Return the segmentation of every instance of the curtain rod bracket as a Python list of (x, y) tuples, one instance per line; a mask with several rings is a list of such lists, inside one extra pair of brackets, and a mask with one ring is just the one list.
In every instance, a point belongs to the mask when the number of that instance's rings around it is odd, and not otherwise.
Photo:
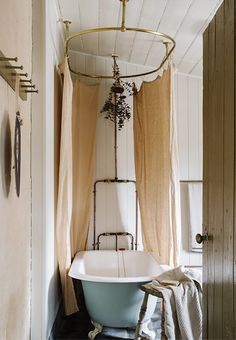
[(63, 20), (64, 26), (64, 32), (66, 40), (68, 38), (70, 33), (69, 29), (72, 22), (73, 21), (67, 20)]

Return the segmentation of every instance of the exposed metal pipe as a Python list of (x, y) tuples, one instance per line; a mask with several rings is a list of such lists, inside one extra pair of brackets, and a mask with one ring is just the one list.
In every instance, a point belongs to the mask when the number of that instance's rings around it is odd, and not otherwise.
[(116, 112), (117, 106), (117, 95), (114, 91), (114, 98), (115, 112), (115, 116), (114, 133), (114, 137), (115, 139), (114, 144), (114, 148), (115, 164), (115, 179), (118, 179), (117, 168), (117, 147), (118, 149), (117, 142), (117, 116)]
[(97, 180), (94, 184), (93, 195), (94, 193), (94, 213), (93, 218), (94, 222), (93, 235), (93, 250), (95, 250), (96, 246), (95, 240), (96, 238), (96, 184), (98, 183)]
[[(93, 250), (95, 250), (97, 246), (96, 237), (96, 213), (97, 209), (96, 208), (97, 188), (97, 184), (102, 183), (110, 184), (111, 183), (133, 183), (135, 187), (135, 193), (136, 197), (135, 198), (136, 202), (135, 206), (135, 232), (134, 247), (131, 248), (137, 250), (138, 242), (138, 196), (136, 188), (136, 182), (135, 180), (123, 179), (114, 178), (112, 179), (104, 179), (96, 180), (94, 183), (93, 192), (94, 196), (94, 200), (93, 204), (94, 208), (93, 225)], [(122, 234), (125, 232), (121, 232)]]
[(121, 30), (123, 32), (125, 32), (126, 28), (125, 24), (126, 16), (126, 1), (128, 0), (121, 0), (122, 2), (122, 15)]
[(129, 236), (131, 239), (131, 249), (134, 250), (134, 237), (131, 233), (127, 232), (106, 232), (99, 234), (97, 238), (97, 250), (99, 250), (100, 246), (100, 238), (103, 236), (107, 237), (108, 236), (115, 236), (116, 244), (116, 251), (118, 251), (118, 236)]
[[(138, 198), (137, 187), (135, 192), (136, 196), (136, 203), (135, 218), (135, 250), (137, 250), (138, 244)], [(136, 182), (135, 185), (136, 187)]]
[[(118, 177), (117, 172), (117, 147), (118, 149), (117, 142), (117, 92), (114, 88), (113, 94), (114, 102), (115, 115), (114, 130), (114, 157), (115, 165), (114, 163), (115, 171), (115, 179), (119, 178)], [(117, 55), (113, 54), (112, 56), (113, 60), (113, 76), (115, 80), (119, 82), (119, 71), (118, 66), (116, 61)]]
[[(93, 242), (93, 249), (95, 250), (97, 246), (98, 251), (100, 242), (99, 239), (102, 236), (109, 236), (111, 235), (116, 237), (116, 251), (118, 247), (118, 241), (117, 236), (124, 235), (132, 235), (132, 239), (131, 246), (133, 251), (135, 245), (135, 250), (137, 250), (138, 242), (138, 196), (136, 186), (136, 181), (127, 179), (118, 179), (117, 160), (117, 151), (118, 147), (117, 138), (117, 91), (120, 90), (119, 86), (120, 85), (119, 80), (120, 75), (118, 66), (115, 59), (119, 56), (113, 54), (112, 56), (114, 64), (113, 65), (113, 78), (116, 80), (117, 88), (114, 87), (113, 95), (114, 101), (115, 116), (114, 125), (114, 169), (115, 177), (112, 179), (102, 179), (95, 181), (93, 190), (94, 196), (94, 219)], [(125, 232), (113, 232), (103, 233), (99, 235), (96, 243), (96, 197), (97, 189), (96, 187), (98, 183), (133, 183), (135, 186), (135, 196), (136, 194), (135, 201), (135, 244), (134, 242), (134, 238), (132, 234)]]

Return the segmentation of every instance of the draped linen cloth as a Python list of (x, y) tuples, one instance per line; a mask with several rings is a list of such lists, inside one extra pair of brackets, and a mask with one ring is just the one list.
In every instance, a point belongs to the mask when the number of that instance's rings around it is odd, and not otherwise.
[(179, 209), (179, 185), (177, 180), (178, 174), (178, 160), (177, 153), (175, 124), (173, 114), (172, 85), (172, 71), (169, 67), (163, 74), (162, 77), (157, 77), (153, 82), (143, 82), (140, 90), (134, 98), (134, 134), (135, 166), (138, 196), (140, 209), (143, 241), (144, 249), (152, 254), (161, 263), (172, 265), (177, 264), (178, 248), (178, 242), (177, 237), (178, 233)]
[(95, 153), (96, 137), (97, 117), (98, 85), (87, 85), (77, 80), (74, 85), (73, 100), (73, 119), (72, 123), (73, 149), (73, 197), (71, 233), (71, 240), (72, 254), (86, 249), (87, 238), (88, 234), (89, 220), (91, 197), (93, 186), (95, 163)]
[(73, 84), (68, 65), (67, 58), (64, 63), (61, 67), (61, 71), (63, 74), (63, 87), (60, 156), (58, 194), (56, 230), (57, 248), (57, 252), (64, 304), (65, 314), (68, 315), (78, 311), (78, 309), (72, 280), (68, 275), (72, 259), (77, 251), (85, 250), (88, 230), (89, 202), (91, 198), (94, 161), (95, 135), (97, 116), (97, 108), (98, 86), (88, 86), (76, 81), (75, 85)]

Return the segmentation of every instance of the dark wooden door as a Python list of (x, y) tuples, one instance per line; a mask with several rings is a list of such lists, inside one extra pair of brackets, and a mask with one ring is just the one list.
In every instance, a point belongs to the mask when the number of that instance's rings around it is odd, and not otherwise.
[(210, 24), (204, 33), (203, 40), (204, 45), (203, 52), (203, 92), (203, 125), (203, 143), (204, 147), (203, 172), (203, 232), (209, 236), (208, 242), (204, 242), (203, 251), (203, 273), (204, 283), (203, 287), (204, 315), (204, 338), (211, 339), (236, 339), (236, 289), (235, 285), (236, 267), (236, 247), (235, 206), (236, 202), (235, 195), (235, 142), (236, 138), (235, 129), (235, 104), (236, 100), (235, 89), (235, 12), (236, 4), (234, 0), (225, 0), (221, 6)]

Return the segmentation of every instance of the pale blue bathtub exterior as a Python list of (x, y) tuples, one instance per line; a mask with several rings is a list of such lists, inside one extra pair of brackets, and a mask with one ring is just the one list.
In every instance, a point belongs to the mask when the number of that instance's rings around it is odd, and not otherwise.
[[(151, 281), (153, 277), (162, 273), (165, 269), (162, 268), (151, 255), (143, 251), (111, 251), (96, 250), (92, 251), (85, 251), (77, 253), (74, 259), (68, 275), (77, 280), (81, 280), (87, 309), (91, 319), (103, 326), (120, 328), (135, 327), (139, 318), (139, 314), (144, 295), (140, 288), (141, 285)], [(149, 295), (147, 310), (144, 322), (149, 320), (153, 314), (157, 301), (156, 297)]]
[[(95, 321), (104, 326), (113, 327), (135, 327), (137, 324), (141, 305), (143, 300), (144, 294), (139, 288), (142, 283), (137, 282), (125, 283), (113, 283), (95, 282), (83, 281), (82, 279), (82, 283), (85, 299), (86, 307), (90, 316), (91, 320)], [(154, 296), (149, 295), (147, 312), (144, 320), (147, 321), (151, 318), (155, 308), (157, 300)]]

